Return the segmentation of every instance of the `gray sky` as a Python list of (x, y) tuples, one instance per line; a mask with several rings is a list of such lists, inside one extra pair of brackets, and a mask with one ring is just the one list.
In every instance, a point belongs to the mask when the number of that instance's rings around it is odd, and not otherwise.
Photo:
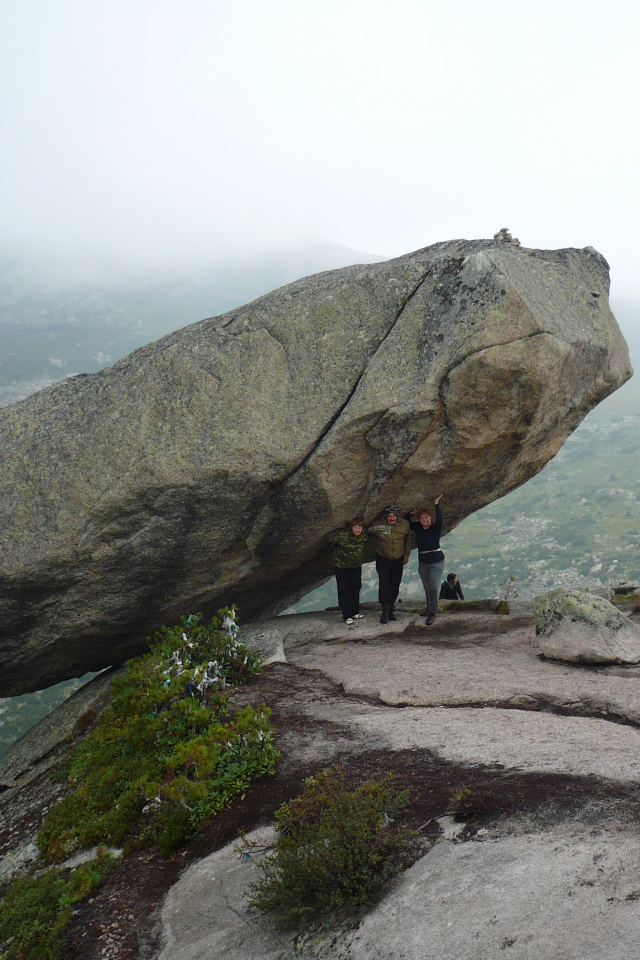
[(482, 0), (232, 0), (4, 0), (0, 4), (0, 247), (66, 256), (184, 264), (326, 238), (372, 254), (395, 255), (442, 239), (489, 236), (505, 225), (528, 246), (596, 246), (610, 260), (616, 294), (640, 302), (637, 262), (640, 221), (640, 8), (628, 0)]

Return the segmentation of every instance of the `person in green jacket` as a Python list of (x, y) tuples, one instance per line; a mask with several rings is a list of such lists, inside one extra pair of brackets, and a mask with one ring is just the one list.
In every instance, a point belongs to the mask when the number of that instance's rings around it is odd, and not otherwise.
[(363, 517), (355, 517), (345, 528), (328, 533), (327, 538), (334, 546), (332, 559), (337, 585), (339, 606), (345, 623), (352, 624), (355, 620), (364, 618), (359, 609), (359, 598), (361, 586), (361, 571), (364, 547), (368, 539)]

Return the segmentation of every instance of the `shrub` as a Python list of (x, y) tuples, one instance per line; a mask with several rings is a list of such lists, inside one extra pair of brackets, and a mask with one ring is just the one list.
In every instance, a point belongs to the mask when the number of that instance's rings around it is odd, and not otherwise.
[(468, 819), (474, 815), (476, 806), (473, 794), (470, 788), (462, 786), (457, 788), (451, 795), (447, 812), (457, 821), (463, 821)]
[(276, 814), (279, 835), (273, 852), (259, 864), (263, 875), (251, 888), (251, 903), (264, 911), (276, 911), (276, 925), (282, 928), (295, 927), (303, 923), (328, 923), (372, 903), (382, 889), (406, 864), (409, 841), (418, 834), (394, 822), (409, 803), (409, 791), (395, 790), (392, 776), (367, 782), (351, 793), (347, 791), (342, 774), (334, 768), (306, 781), (302, 795), (279, 809)]
[(61, 935), (71, 919), (74, 905), (99, 886), (111, 864), (112, 857), (100, 850), (97, 859), (87, 862), (64, 876), (57, 868), (52, 868), (35, 877), (25, 877), (17, 879), (12, 883), (0, 907), (0, 959), (5, 960), (56, 960), (64, 955), (65, 940)]
[(179, 626), (169, 629), (164, 626), (150, 643), (151, 653), (129, 662), (123, 675), (113, 682), (111, 704), (103, 711), (95, 728), (75, 750), (65, 772), (73, 792), (53, 808), (40, 833), (38, 843), (46, 859), (59, 863), (79, 847), (126, 842), (132, 847), (156, 843), (162, 855), (170, 855), (207, 820), (247, 789), (252, 778), (273, 773), (278, 755), (273, 743), (268, 708), (246, 707), (230, 717), (225, 687), (249, 680), (261, 666), (258, 656), (236, 640), (235, 610), (226, 608), (204, 626), (199, 615), (183, 618)]

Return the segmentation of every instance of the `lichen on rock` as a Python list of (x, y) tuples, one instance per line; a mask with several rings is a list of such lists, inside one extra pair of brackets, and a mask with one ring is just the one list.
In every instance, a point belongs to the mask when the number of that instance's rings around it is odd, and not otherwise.
[(574, 621), (582, 621), (587, 624), (598, 627), (605, 627), (616, 630), (629, 625), (628, 619), (607, 600), (597, 595), (584, 591), (570, 590), (563, 588), (557, 588), (534, 598), (531, 605), (536, 618), (536, 634), (548, 636), (554, 633), (562, 619), (567, 617)]
[(640, 663), (640, 631), (625, 615), (606, 599), (587, 592), (557, 588), (533, 599), (531, 606), (536, 619), (536, 629), (542, 653), (549, 658), (588, 663)]

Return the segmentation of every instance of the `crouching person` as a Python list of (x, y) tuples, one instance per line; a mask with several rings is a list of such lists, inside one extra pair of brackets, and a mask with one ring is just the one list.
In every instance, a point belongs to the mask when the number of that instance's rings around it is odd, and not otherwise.
[(349, 523), (347, 528), (334, 531), (328, 534), (327, 539), (334, 545), (332, 560), (337, 584), (338, 602), (345, 623), (352, 624), (354, 620), (363, 618), (359, 608), (359, 601), (361, 586), (361, 571), (364, 547), (368, 539), (368, 535), (364, 528), (364, 518), (356, 517)]
[(449, 573), (444, 581), (442, 582), (439, 599), (454, 600), (464, 600), (464, 596), (459, 579), (455, 573)]
[(411, 531), (408, 521), (400, 518), (397, 507), (390, 505), (383, 511), (382, 520), (369, 528), (369, 534), (375, 537), (376, 549), (376, 568), (379, 579), (379, 598), (382, 608), (380, 622), (384, 624), (390, 621), (395, 621), (394, 606), (397, 599), (405, 565), (409, 559), (411, 547)]

